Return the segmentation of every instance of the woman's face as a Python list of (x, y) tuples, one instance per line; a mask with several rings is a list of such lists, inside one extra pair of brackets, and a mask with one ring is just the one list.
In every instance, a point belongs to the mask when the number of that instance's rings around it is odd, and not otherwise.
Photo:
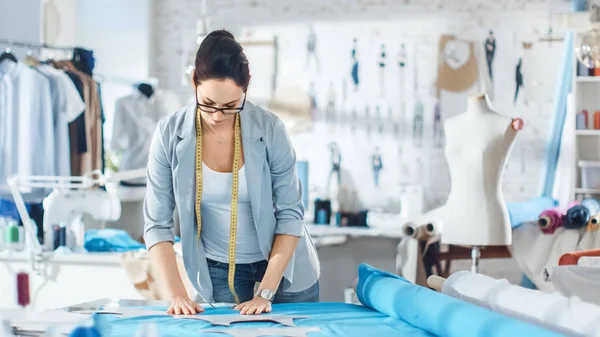
[[(236, 84), (232, 79), (211, 79), (202, 81), (196, 88), (196, 94), (197, 102), (202, 105), (218, 108), (237, 108), (242, 104), (243, 96), (243, 89)], [(200, 108), (201, 115), (204, 121), (208, 123), (213, 127), (217, 127), (232, 121), (235, 117), (235, 115), (226, 115), (219, 111), (211, 113), (210, 112), (202, 111), (205, 109)]]

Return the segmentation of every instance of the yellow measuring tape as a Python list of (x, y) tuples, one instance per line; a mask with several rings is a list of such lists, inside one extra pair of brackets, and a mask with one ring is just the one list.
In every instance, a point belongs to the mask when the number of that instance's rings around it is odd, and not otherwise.
[[(235, 114), (235, 139), (232, 175), (233, 176), (232, 187), (230, 229), (229, 254), (228, 285), (236, 303), (239, 304), (239, 299), (235, 291), (234, 285), (235, 265), (236, 239), (237, 216), (238, 196), (239, 174), (239, 167), (241, 144), (241, 140), (240, 121), (239, 114)], [(200, 241), (201, 237), (201, 226), (202, 222), (201, 213), (202, 183), (202, 150), (203, 144), (201, 120), (201, 114), (198, 108), (196, 114), (196, 199), (195, 208), (197, 220), (197, 240)]]

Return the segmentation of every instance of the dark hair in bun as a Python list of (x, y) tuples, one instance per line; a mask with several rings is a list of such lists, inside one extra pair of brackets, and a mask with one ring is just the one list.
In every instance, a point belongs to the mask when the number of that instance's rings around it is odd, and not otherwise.
[(202, 42), (197, 52), (195, 62), (195, 68), (193, 76), (194, 85), (198, 85), (202, 80), (217, 79), (232, 79), (237, 85), (246, 90), (249, 84), (250, 78), (249, 63), (244, 53), (241, 45), (237, 42), (232, 34), (225, 30), (215, 30), (206, 36)]

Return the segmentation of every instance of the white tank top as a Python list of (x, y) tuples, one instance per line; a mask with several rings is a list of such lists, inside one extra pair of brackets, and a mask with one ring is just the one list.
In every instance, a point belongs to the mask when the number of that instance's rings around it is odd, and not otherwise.
[[(223, 173), (212, 170), (203, 163), (203, 186), (201, 206), (202, 222), (201, 238), (207, 258), (224, 263), (229, 263), (229, 248), (232, 180), (232, 173)], [(244, 165), (239, 172), (236, 255), (236, 263), (247, 264), (265, 260), (260, 248), (251, 208), (245, 171)]]

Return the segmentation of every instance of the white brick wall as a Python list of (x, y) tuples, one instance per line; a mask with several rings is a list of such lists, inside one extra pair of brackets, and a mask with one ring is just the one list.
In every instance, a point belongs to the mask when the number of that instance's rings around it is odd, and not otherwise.
[[(526, 124), (513, 153), (504, 179), (504, 191), (508, 201), (522, 200), (536, 196), (548, 137), (552, 111), (552, 91), (556, 77), (552, 75), (561, 54), (560, 42), (551, 47), (539, 41), (539, 37), (547, 31), (550, 13), (567, 10), (570, 2), (555, 0), (539, 1), (517, 0), (486, 1), (482, 0), (437, 0), (433, 1), (415, 0), (365, 0), (355, 1), (333, 0), (324, 1), (310, 0), (295, 1), (287, 0), (208, 0), (212, 28), (228, 28), (236, 34), (251, 31), (255, 35), (274, 30), (284, 39), (292, 32), (306, 26), (307, 22), (316, 21), (317, 31), (344, 31), (356, 25), (370, 29), (381, 29), (390, 45), (406, 40), (416, 49), (419, 84), (418, 93), (428, 94), (435, 80), (435, 65), (437, 61), (437, 42), (441, 34), (453, 33), (465, 38), (483, 40), (490, 28), (497, 32), (499, 43), (495, 64), (497, 76), (504, 77), (506, 85), (496, 85), (497, 108), (505, 114), (525, 118)], [(194, 49), (195, 22), (200, 12), (200, 0), (156, 0), (155, 35), (156, 60), (153, 72), (160, 80), (160, 85), (189, 95), (189, 84), (184, 84), (182, 74), (189, 52)], [(420, 156), (425, 165), (424, 169), (427, 209), (442, 203), (449, 189), (443, 152), (438, 150)], [(529, 92), (529, 104), (513, 106), (510, 99), (514, 94), (514, 68), (520, 52), (520, 41), (534, 41), (533, 55), (525, 55), (524, 60), (532, 60), (537, 65), (526, 69), (526, 85), (536, 90)], [(320, 174), (311, 180), (319, 185), (326, 179), (322, 176), (329, 168), (328, 152), (319, 149), (324, 167), (310, 167)], [(359, 179), (370, 172), (363, 159), (343, 159), (348, 169), (362, 166), (355, 178)], [(384, 172), (391, 175), (395, 167), (399, 172), (401, 163), (390, 159), (394, 154), (383, 154), (388, 163)], [(299, 140), (297, 146), (305, 146), (311, 149), (297, 149), (300, 155), (323, 145)], [(432, 98), (426, 98), (425, 110), (429, 120), (433, 106)], [(395, 53), (389, 51), (389, 63), (395, 61)], [(349, 55), (349, 48), (344, 44), (343, 58)], [(305, 44), (306, 35), (302, 34), (297, 43)], [(319, 39), (321, 53), (329, 53)], [(432, 126), (426, 123), (426, 130)]]

